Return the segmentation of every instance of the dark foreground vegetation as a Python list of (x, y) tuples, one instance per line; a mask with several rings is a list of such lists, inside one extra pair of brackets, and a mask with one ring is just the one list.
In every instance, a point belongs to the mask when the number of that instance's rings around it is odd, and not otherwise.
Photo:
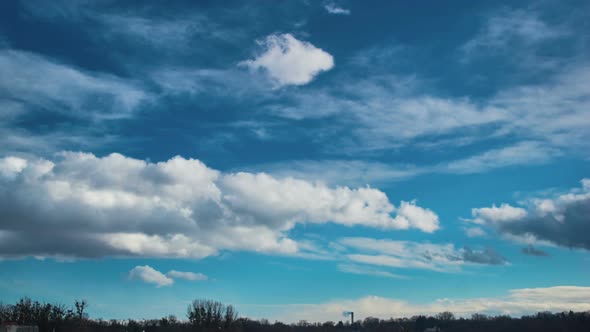
[(214, 331), (243, 332), (347, 332), (357, 331), (374, 332), (380, 331), (387, 332), (437, 331), (436, 327), (442, 331), (520, 331), (590, 331), (590, 312), (571, 312), (556, 313), (542, 312), (534, 315), (517, 318), (506, 316), (489, 316), (481, 314), (473, 314), (470, 319), (456, 318), (451, 312), (444, 312), (434, 316), (416, 316), (408, 318), (382, 320), (370, 317), (351, 323), (347, 321), (316, 323), (301, 321), (295, 324), (286, 324), (278, 322), (271, 323), (266, 320), (251, 320), (247, 318), (239, 318), (233, 306), (210, 300), (196, 300), (188, 307), (186, 320), (180, 320), (173, 316), (147, 320), (112, 320), (90, 319), (86, 313), (87, 305), (86, 301), (76, 301), (73, 308), (57, 304), (42, 303), (24, 298), (15, 304), (0, 304), (0, 326), (8, 324), (29, 325), (38, 326), (40, 332), (72, 332), (77, 331), (100, 332), (183, 332), (195, 331), (210, 332)]

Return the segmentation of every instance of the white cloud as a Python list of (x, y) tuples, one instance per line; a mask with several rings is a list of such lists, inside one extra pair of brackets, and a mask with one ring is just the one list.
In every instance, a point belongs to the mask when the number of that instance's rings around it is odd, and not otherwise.
[(147, 265), (143, 266), (137, 266), (132, 269), (129, 273), (129, 278), (135, 280), (140, 280), (149, 283), (156, 284), (158, 288), (164, 286), (171, 286), (174, 282), (174, 280), (168, 277), (162, 273), (158, 271)]
[(505, 222), (517, 220), (521, 219), (527, 216), (527, 212), (525, 209), (512, 206), (504, 203), (498, 207), (494, 205), (488, 208), (476, 208), (472, 209), (472, 216), (475, 218), (471, 221), (477, 224), (495, 223), (500, 222)]
[(158, 288), (164, 286), (170, 286), (174, 284), (174, 279), (182, 279), (192, 281), (203, 281), (208, 279), (208, 277), (201, 273), (187, 272), (172, 270), (165, 274), (147, 265), (142, 266), (135, 266), (128, 274), (129, 279), (134, 280), (140, 280), (147, 283), (156, 284)]
[(8, 157), (0, 159), (0, 175), (7, 178), (13, 178), (21, 172), (26, 168), (28, 163), (26, 159), (10, 156), (12, 157)]
[[(419, 207), (413, 202), (401, 202), (399, 209), (391, 203), (385, 193), (373, 188), (330, 187), (324, 184), (289, 178), (279, 178), (263, 173), (222, 173), (208, 167), (198, 160), (176, 157), (164, 162), (153, 163), (114, 154), (100, 158), (88, 153), (63, 152), (54, 161), (32, 157), (0, 157), (0, 206), (6, 219), (0, 227), (6, 239), (0, 243), (0, 253), (7, 257), (32, 255), (43, 256), (100, 257), (105, 256), (189, 257), (200, 258), (216, 254), (221, 250), (245, 250), (263, 253), (306, 256), (312, 254), (313, 246), (300, 244), (286, 235), (289, 230), (301, 223), (334, 223), (349, 226), (367, 226), (386, 230), (414, 228), (430, 233), (438, 228), (438, 217), (432, 211)], [(41, 235), (58, 227), (63, 230), (50, 239)]]
[(590, 221), (587, 216), (590, 215), (590, 189), (588, 185), (588, 179), (583, 179), (581, 188), (570, 189), (567, 193), (558, 194), (551, 197), (531, 198), (521, 203), (522, 207), (514, 207), (504, 203), (498, 207), (476, 208), (472, 209), (473, 222), (490, 227), (512, 240), (528, 244), (553, 245), (590, 250), (590, 242), (587, 235), (590, 230)]
[(329, 3), (327, 3), (324, 7), (327, 12), (331, 14), (340, 15), (350, 15), (351, 13), (352, 12), (348, 9), (346, 9), (339, 7), (335, 4), (331, 2)]
[[(245, 214), (251, 214), (269, 222), (284, 220), (291, 222), (299, 220), (305, 220), (309, 222), (322, 223), (330, 221), (349, 226), (362, 225), (386, 229), (399, 229), (416, 228), (426, 232), (432, 232), (438, 228), (438, 217), (432, 211), (416, 206), (414, 202), (401, 202), (400, 207), (396, 209), (389, 201), (386, 195), (382, 192), (369, 187), (354, 189), (343, 187), (332, 189), (321, 183), (313, 183), (292, 178), (278, 179), (266, 174), (236, 173), (224, 177), (223, 183), (230, 193), (223, 197), (232, 208)], [(397, 217), (392, 218), (390, 214), (397, 210)]]
[(400, 299), (370, 296), (352, 300), (336, 300), (319, 304), (294, 304), (282, 306), (277, 306), (278, 312), (272, 319), (288, 322), (296, 322), (303, 319), (312, 322), (335, 321), (342, 320), (342, 312), (354, 309), (356, 317), (375, 317), (383, 319), (407, 317), (418, 315), (434, 315), (441, 312), (450, 311), (461, 317), (468, 317), (475, 313), (480, 313), (492, 315), (506, 315), (517, 316), (544, 311), (560, 312), (572, 310), (580, 312), (590, 310), (590, 304), (587, 300), (590, 295), (590, 287), (570, 286), (557, 286), (555, 287), (520, 289), (512, 289), (505, 295), (500, 295), (493, 297), (465, 298), (442, 298), (423, 303), (418, 303)]
[(206, 280), (209, 278), (207, 276), (201, 273), (187, 272), (178, 271), (174, 270), (168, 271), (165, 275), (171, 278), (178, 279), (183, 279), (191, 281), (201, 281)]
[(400, 206), (398, 209), (398, 214), (397, 218), (401, 218), (408, 221), (409, 224), (427, 233), (431, 233), (439, 229), (439, 219), (437, 215), (431, 211), (420, 207), (415, 205), (415, 202), (406, 202), (402, 201)]
[(323, 71), (329, 71), (334, 65), (333, 56), (308, 42), (298, 40), (290, 34), (283, 34), (281, 35), (271, 35), (259, 43), (265, 50), (253, 60), (247, 60), (239, 63), (255, 70), (263, 69), (280, 85), (303, 85), (312, 81), (316, 75)]

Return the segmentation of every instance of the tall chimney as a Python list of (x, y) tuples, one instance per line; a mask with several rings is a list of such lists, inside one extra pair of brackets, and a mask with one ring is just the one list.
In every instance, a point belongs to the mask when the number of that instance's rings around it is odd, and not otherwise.
[(354, 323), (354, 312), (350, 312), (351, 318), (351, 325), (355, 324)]

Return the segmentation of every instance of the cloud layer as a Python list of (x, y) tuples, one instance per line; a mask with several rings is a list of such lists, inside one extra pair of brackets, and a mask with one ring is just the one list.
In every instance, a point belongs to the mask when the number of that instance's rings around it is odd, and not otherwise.
[(427, 232), (434, 232), (439, 226), (438, 216), (432, 211), (419, 207), (413, 202), (402, 202), (396, 208), (382, 191), (370, 188), (329, 187), (325, 184), (289, 178), (277, 178), (264, 173), (223, 173), (208, 167), (198, 160), (176, 157), (164, 162), (152, 163), (115, 154), (101, 157), (86, 153), (63, 152), (54, 160), (38, 158), (5, 157), (0, 159), (0, 207), (4, 214), (0, 232), (0, 255), (5, 256), (25, 256), (29, 255), (87, 257), (118, 256), (179, 257), (200, 258), (216, 254), (221, 250), (243, 250), (277, 254), (301, 255), (307, 249), (288, 236), (288, 231), (300, 223), (333, 223), (348, 226), (364, 226), (387, 230), (415, 228)]
[(461, 317), (467, 317), (475, 313), (480, 313), (494, 315), (502, 314), (516, 316), (544, 311), (558, 312), (571, 310), (576, 311), (585, 311), (590, 310), (590, 303), (586, 300), (590, 295), (590, 287), (564, 286), (555, 286), (557, 287), (514, 289), (504, 296), (481, 298), (443, 298), (425, 303), (417, 303), (399, 299), (374, 296), (369, 296), (354, 300), (340, 300), (319, 304), (290, 305), (278, 314), (276, 319), (288, 322), (296, 322), (302, 319), (312, 321), (343, 320), (342, 312), (354, 308), (356, 317), (375, 317), (383, 319), (406, 317), (417, 315), (434, 315), (441, 312), (450, 311)]

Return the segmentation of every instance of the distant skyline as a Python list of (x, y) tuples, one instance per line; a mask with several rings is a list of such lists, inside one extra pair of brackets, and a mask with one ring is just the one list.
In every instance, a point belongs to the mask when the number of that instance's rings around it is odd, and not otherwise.
[(208, 298), (234, 305), (242, 316), (285, 321), (346, 321), (342, 311), (355, 311), (355, 319), (401, 317), (450, 311), (461, 317), (475, 313), (520, 315), (540, 311), (590, 311), (590, 53), (590, 5), (587, 1), (541, 2), (515, 1), (485, 2), (461, 1), (415, 4), (404, 1), (156, 1), (67, 0), (51, 2), (7, 0), (0, 4), (0, 302), (13, 302), (23, 296), (43, 301), (71, 304), (76, 299), (87, 299), (91, 318), (155, 318), (173, 314), (185, 319), (186, 307), (195, 298)]

